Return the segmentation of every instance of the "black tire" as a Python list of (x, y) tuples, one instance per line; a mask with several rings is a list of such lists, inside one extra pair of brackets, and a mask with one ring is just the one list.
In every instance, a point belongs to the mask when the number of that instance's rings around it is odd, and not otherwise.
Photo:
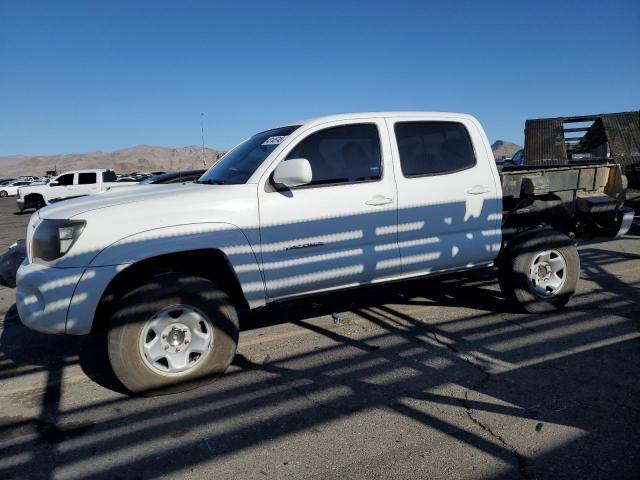
[[(499, 264), (499, 283), (502, 292), (510, 303), (523, 310), (532, 313), (539, 313), (555, 311), (564, 307), (572, 297), (575, 291), (580, 272), (580, 260), (574, 241), (566, 235), (556, 230), (538, 230), (525, 233), (511, 240)], [(544, 280), (536, 284), (530, 278), (531, 272), (536, 269), (534, 262), (540, 258), (543, 252), (551, 252), (553, 258), (561, 257), (566, 267), (561, 275), (562, 279), (561, 285), (557, 289), (542, 293), (540, 290), (544, 288)]]
[[(167, 274), (150, 280), (131, 291), (120, 299), (111, 318), (107, 335), (107, 346), (110, 363), (117, 378), (130, 392), (140, 395), (159, 395), (189, 390), (208, 382), (224, 373), (234, 358), (238, 342), (239, 328), (238, 316), (235, 308), (227, 294), (207, 279), (184, 274)], [(147, 323), (158, 312), (177, 305), (193, 308), (205, 315), (212, 326), (212, 344), (201, 362), (187, 371), (175, 376), (169, 376), (154, 371), (143, 356), (140, 338)]]
[(36, 211), (46, 206), (46, 204), (41, 196), (37, 196), (34, 201), (34, 207)]
[(8, 196), (8, 192), (3, 190), (1, 191), (0, 192), (0, 197), (4, 198)]

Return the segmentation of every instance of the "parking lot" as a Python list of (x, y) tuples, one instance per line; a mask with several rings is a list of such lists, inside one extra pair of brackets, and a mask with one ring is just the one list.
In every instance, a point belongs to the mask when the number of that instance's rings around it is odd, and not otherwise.
[[(16, 314), (14, 290), (0, 287), (0, 478), (145, 478), (149, 477), (228, 478), (635, 478), (640, 470), (640, 228), (637, 224), (624, 239), (602, 243), (592, 242), (580, 246), (582, 270), (578, 293), (565, 311), (547, 315), (517, 314), (502, 299), (492, 272), (476, 272), (464, 277), (444, 277), (361, 289), (264, 308), (243, 322), (238, 354), (229, 372), (219, 381), (187, 393), (154, 398), (132, 398), (124, 395), (108, 370), (104, 348), (98, 339), (43, 335), (22, 327)], [(14, 198), (0, 199), (0, 247), (2, 251), (23, 234), (30, 215), (18, 215)]]

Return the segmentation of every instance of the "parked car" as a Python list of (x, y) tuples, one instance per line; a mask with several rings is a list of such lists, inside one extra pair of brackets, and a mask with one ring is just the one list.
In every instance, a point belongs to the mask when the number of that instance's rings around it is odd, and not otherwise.
[(158, 184), (176, 183), (193, 182), (202, 176), (207, 170), (199, 169), (201, 170), (192, 170), (172, 172), (151, 176), (139, 182), (139, 185)]
[(524, 163), (524, 149), (520, 149), (509, 159), (505, 160), (502, 164), (502, 167), (521, 167)]
[(592, 226), (592, 235), (623, 235), (629, 228), (634, 212), (623, 208), (624, 180), (618, 164), (598, 164), (567, 167), (520, 169), (499, 174), (485, 133), (477, 119), (460, 113), (348, 113), (320, 118), (257, 133), (231, 151), (195, 183), (136, 188), (61, 203), (34, 213), (27, 228), (27, 258), (17, 272), (16, 304), (21, 321), (30, 328), (51, 333), (104, 335), (113, 372), (131, 392), (145, 394), (183, 390), (223, 374), (232, 361), (238, 341), (239, 312), (292, 298), (372, 284), (499, 265), (500, 286), (505, 296), (522, 310), (545, 313), (562, 308), (574, 294), (581, 267), (574, 237), (582, 235), (584, 225)]
[(13, 181), (1, 186), (0, 187), (0, 197), (17, 196), (18, 194), (18, 189), (29, 185), (33, 182), (29, 181)]
[(113, 170), (97, 169), (89, 169), (65, 172), (54, 178), (47, 184), (32, 185), (20, 188), (16, 202), (20, 211), (32, 208), (39, 209), (45, 206), (67, 199), (97, 194), (115, 186), (123, 186), (116, 183), (116, 175)]

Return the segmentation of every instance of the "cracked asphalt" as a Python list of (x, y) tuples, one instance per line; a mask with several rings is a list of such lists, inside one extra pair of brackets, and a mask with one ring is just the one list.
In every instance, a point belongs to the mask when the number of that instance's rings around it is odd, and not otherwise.
[[(578, 293), (565, 311), (544, 315), (514, 313), (504, 302), (491, 271), (361, 289), (268, 307), (244, 320), (237, 358), (229, 372), (219, 381), (186, 393), (154, 398), (131, 398), (124, 395), (108, 370), (103, 344), (99, 339), (43, 335), (22, 327), (15, 311), (15, 290), (0, 287), (0, 478), (316, 478), (320, 479), (511, 478), (638, 478), (640, 470), (640, 225), (623, 239), (604, 243), (592, 242), (580, 246), (582, 269)], [(0, 199), (0, 249), (22, 237), (29, 215), (14, 215), (14, 199)]]

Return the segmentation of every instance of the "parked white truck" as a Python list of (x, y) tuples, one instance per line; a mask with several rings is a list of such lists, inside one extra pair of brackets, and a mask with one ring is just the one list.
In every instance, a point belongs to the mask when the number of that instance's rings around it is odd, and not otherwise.
[(19, 189), (31, 185), (34, 181), (26, 180), (16, 180), (12, 182), (8, 182), (0, 186), (0, 198), (12, 196), (17, 196)]
[(32, 208), (38, 209), (65, 199), (97, 194), (103, 192), (112, 187), (122, 187), (123, 185), (116, 182), (117, 176), (113, 170), (103, 169), (88, 169), (65, 172), (52, 179), (49, 184), (31, 185), (23, 186), (17, 191), (18, 197), (16, 201), (20, 211)]
[(487, 137), (478, 121), (469, 115), (449, 113), (363, 113), (324, 117), (260, 132), (238, 145), (193, 184), (166, 185), (71, 200), (39, 210), (30, 219), (27, 234), (27, 257), (17, 272), (17, 306), (22, 323), (41, 332), (106, 335), (112, 370), (131, 392), (145, 394), (182, 390), (224, 373), (235, 354), (239, 329), (239, 311), (305, 295), (377, 283), (499, 265), (500, 284), (506, 297), (529, 312), (551, 311), (565, 306), (575, 290), (580, 268), (574, 237), (590, 228), (592, 234), (623, 235), (629, 227), (633, 212), (623, 208), (625, 181), (617, 164), (604, 164), (498, 172)]

